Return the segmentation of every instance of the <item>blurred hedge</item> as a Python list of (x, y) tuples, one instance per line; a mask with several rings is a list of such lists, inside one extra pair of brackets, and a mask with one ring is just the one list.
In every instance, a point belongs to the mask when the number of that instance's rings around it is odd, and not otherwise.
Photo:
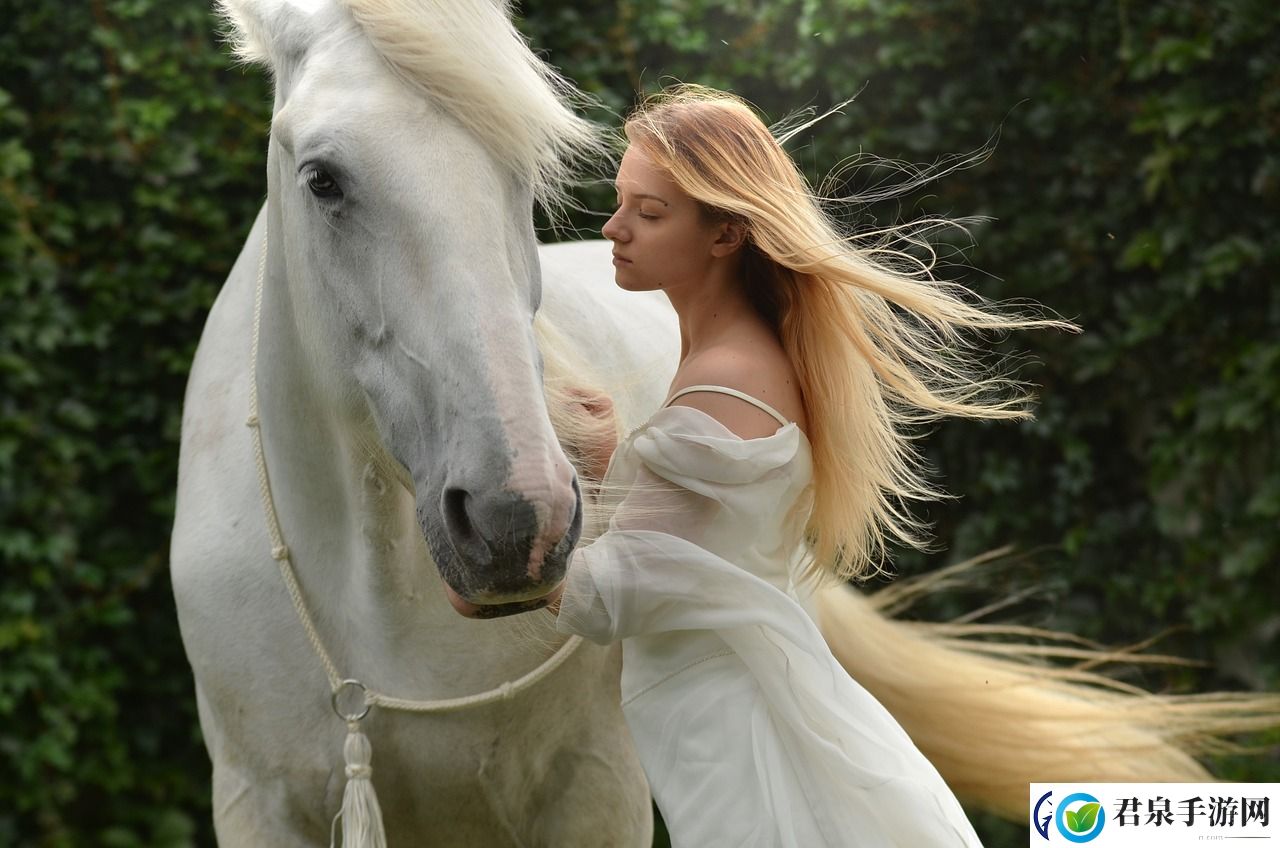
[(217, 45), (208, 8), (204, 3), (94, 0), (86, 4), (4, 2), (0, 20), (0, 242), (0, 373), (3, 379), (0, 467), (0, 762), (0, 845), (115, 846), (187, 844), (209, 818), (209, 768), (196, 724), (192, 682), (181, 646), (166, 569), (183, 387), (204, 317), (264, 195), (268, 88), (261, 76), (234, 70)]
[[(920, 164), (979, 147), (998, 128), (996, 155), (892, 206), (868, 206), (862, 224), (932, 213), (994, 217), (972, 230), (977, 242), (950, 273), (990, 298), (1032, 297), (1084, 325), (1085, 335), (1021, 334), (1001, 346), (1034, 356), (1019, 375), (1042, 386), (1037, 421), (1022, 425), (944, 424), (926, 443), (945, 485), (964, 499), (928, 509), (946, 551), (933, 557), (903, 554), (899, 570), (912, 573), (1011, 541), (1042, 551), (1033, 568), (1007, 570), (974, 598), (941, 600), (926, 613), (956, 614), (967, 602), (1047, 579), (1047, 595), (1002, 614), (1115, 642), (1134, 642), (1168, 625), (1184, 628), (1157, 647), (1215, 664), (1147, 682), (1186, 688), (1280, 688), (1280, 426), (1280, 296), (1268, 271), (1280, 267), (1280, 7), (1264, 2), (976, 4), (959, 0), (782, 0), (768, 4), (707, 0), (575, 4), (524, 2), (522, 26), (546, 57), (618, 113), (666, 76), (736, 89), (776, 118), (804, 104), (821, 108), (863, 90), (855, 102), (820, 124), (796, 154), (814, 180), (859, 149)], [(210, 843), (208, 773), (166, 572), (183, 382), (202, 322), (262, 199), (269, 89), (261, 73), (232, 68), (205, 4), (178, 0), (92, 0), (84, 5), (0, 3), (0, 411), (0, 845), (178, 845)], [(1280, 780), (1275, 757), (1222, 765), (1233, 779)], [(1021, 831), (982, 822), (989, 845), (1013, 844)], [(846, 185), (850, 192), (882, 174), (873, 171)]]

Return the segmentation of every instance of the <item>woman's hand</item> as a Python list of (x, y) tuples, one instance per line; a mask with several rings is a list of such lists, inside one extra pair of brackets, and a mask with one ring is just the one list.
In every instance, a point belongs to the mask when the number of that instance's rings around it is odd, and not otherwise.
[(552, 614), (553, 617), (558, 617), (558, 614), (564, 589), (564, 585), (562, 582), (548, 597), (548, 604), (543, 609)]
[[(587, 437), (574, 446), (582, 459), (581, 474), (598, 483), (603, 480), (617, 445), (617, 434), (616, 413), (612, 399), (606, 394), (571, 386), (565, 390), (571, 402), (578, 404), (590, 417), (595, 419), (595, 425), (582, 428)], [(558, 615), (564, 588), (563, 583), (547, 596), (548, 603), (543, 608), (554, 617)]]
[(600, 426), (595, 428), (590, 441), (578, 447), (584, 459), (583, 474), (593, 480), (598, 482), (602, 480), (607, 470), (617, 443), (616, 413), (612, 399), (607, 395), (570, 386), (566, 393), (589, 414), (600, 422)]

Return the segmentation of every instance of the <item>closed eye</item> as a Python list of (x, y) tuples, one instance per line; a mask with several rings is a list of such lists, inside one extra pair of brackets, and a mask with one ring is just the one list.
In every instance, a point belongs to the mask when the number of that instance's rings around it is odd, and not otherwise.
[[(637, 217), (647, 220), (655, 220), (660, 216), (639, 212)], [(616, 201), (612, 208), (615, 213), (622, 206), (618, 203)]]

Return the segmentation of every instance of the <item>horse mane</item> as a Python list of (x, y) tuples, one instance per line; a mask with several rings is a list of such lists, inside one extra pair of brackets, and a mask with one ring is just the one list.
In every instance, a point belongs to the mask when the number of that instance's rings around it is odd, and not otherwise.
[[(338, 0), (329, 9), (345, 8), (386, 63), (401, 78), (445, 109), (500, 161), (531, 187), (535, 199), (552, 215), (557, 215), (569, 200), (565, 188), (582, 172), (595, 172), (611, 159), (605, 128), (577, 114), (598, 104), (535, 54), (514, 24), (507, 0)], [(220, 15), (229, 25), (227, 36), (239, 60), (268, 65), (283, 42), (296, 42), (297, 9), (261, 0), (216, 0)], [(327, 6), (323, 0), (312, 0), (317, 7)]]

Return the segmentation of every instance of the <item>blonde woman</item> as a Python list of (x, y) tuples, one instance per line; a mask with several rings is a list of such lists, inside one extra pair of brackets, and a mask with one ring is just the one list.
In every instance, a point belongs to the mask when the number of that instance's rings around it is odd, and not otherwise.
[[(842, 601), (833, 638), (842, 655), (838, 662), (807, 608), (819, 584), (874, 575), (890, 541), (923, 548), (929, 542), (902, 504), (945, 496), (926, 483), (906, 426), (949, 416), (1015, 419), (1032, 417), (1018, 383), (981, 370), (968, 332), (1040, 327), (1079, 330), (1069, 322), (1002, 312), (890, 246), (883, 232), (857, 238), (842, 234), (780, 144), (746, 103), (727, 93), (684, 84), (647, 100), (626, 122), (627, 147), (616, 176), (618, 207), (602, 231), (614, 244), (616, 284), (629, 291), (663, 290), (680, 318), (681, 358), (665, 404), (614, 447), (612, 436), (586, 452), (582, 466), (604, 477), (599, 489), (613, 503), (608, 530), (573, 554), (567, 579), (550, 601), (558, 629), (604, 643), (623, 640), (623, 711), (675, 846), (972, 846), (981, 844), (952, 790), (891, 714), (849, 673), (865, 654), (868, 680), (904, 715), (972, 798), (1009, 816), (1025, 811), (1027, 779), (1071, 780), (1080, 766), (1095, 780), (1198, 779), (1205, 775), (1186, 753), (1221, 732), (1276, 725), (1276, 700), (1188, 702), (1087, 688), (1109, 682), (1082, 669), (1032, 674), (1016, 663), (941, 645), (865, 611), (851, 592)], [(613, 433), (608, 397), (569, 396)], [(1161, 775), (1143, 773), (1137, 754)]]
[[(947, 784), (889, 713), (845, 672), (800, 604), (797, 584), (806, 576), (855, 577), (874, 567), (888, 536), (919, 546), (923, 539), (891, 498), (933, 496), (919, 475), (900, 425), (922, 414), (1020, 418), (1014, 400), (979, 400), (997, 381), (974, 376), (957, 352), (958, 330), (1072, 325), (996, 314), (934, 280), (881, 265), (839, 233), (809, 191), (794, 162), (746, 104), (727, 93), (683, 85), (649, 101), (626, 122), (628, 144), (616, 177), (618, 208), (602, 231), (613, 242), (617, 285), (629, 291), (664, 290), (679, 316), (683, 349), (667, 403), (618, 445), (604, 477), (605, 489), (625, 493), (605, 534), (575, 553), (557, 610), (557, 628), (603, 642), (624, 639), (623, 702), (659, 809), (677, 846), (975, 846), (980, 841)], [(791, 559), (807, 536), (813, 556), (807, 568)]]

